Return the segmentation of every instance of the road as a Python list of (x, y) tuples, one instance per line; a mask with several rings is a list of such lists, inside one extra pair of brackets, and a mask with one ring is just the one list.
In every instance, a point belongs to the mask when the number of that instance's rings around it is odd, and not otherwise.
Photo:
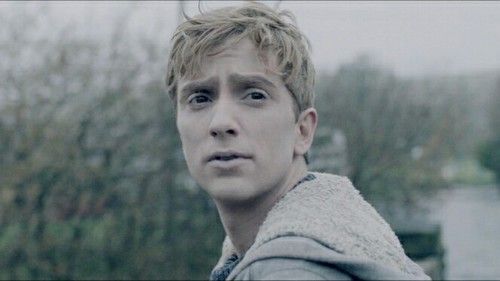
[(442, 224), (443, 243), (446, 249), (446, 279), (500, 279), (500, 191), (493, 186), (483, 187), (464, 186), (447, 192), (438, 214)]

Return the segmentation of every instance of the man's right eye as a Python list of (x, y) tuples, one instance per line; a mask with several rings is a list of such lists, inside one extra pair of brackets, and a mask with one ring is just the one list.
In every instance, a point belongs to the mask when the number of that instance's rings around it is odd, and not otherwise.
[(209, 97), (208, 97), (205, 95), (193, 95), (189, 100), (188, 102), (191, 104), (202, 104), (210, 101)]

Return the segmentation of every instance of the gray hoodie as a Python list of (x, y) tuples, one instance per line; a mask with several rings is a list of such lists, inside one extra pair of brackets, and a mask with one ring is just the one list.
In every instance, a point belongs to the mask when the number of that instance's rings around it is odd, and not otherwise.
[[(420, 267), (410, 260), (405, 254), (398, 239), (390, 227), (369, 203), (365, 201), (347, 178), (328, 174), (312, 173), (316, 178), (302, 183), (290, 191), (273, 207), (260, 227), (255, 241), (226, 279), (228, 280), (281, 279), (322, 279), (326, 280), (355, 279), (371, 280), (378, 279), (410, 279), (429, 280)], [(227, 236), (223, 245), (222, 255), (214, 270), (219, 269), (236, 251)]]

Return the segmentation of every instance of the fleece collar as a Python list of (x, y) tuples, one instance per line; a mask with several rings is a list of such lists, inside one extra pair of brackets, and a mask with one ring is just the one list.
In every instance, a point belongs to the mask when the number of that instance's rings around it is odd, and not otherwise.
[[(283, 236), (299, 236), (313, 239), (328, 247), (338, 253), (351, 257), (371, 260), (383, 264), (408, 275), (418, 276), (422, 274), (422, 269), (408, 258), (395, 234), (387, 223), (370, 204), (365, 201), (347, 178), (324, 173), (312, 173), (317, 179), (304, 182), (289, 192), (273, 207), (260, 227), (254, 243), (247, 252), (246, 257), (251, 253), (255, 253), (258, 248), (267, 242)], [(232, 255), (236, 252), (230, 240), (227, 236), (223, 244), (222, 255), (216, 268), (220, 266)]]

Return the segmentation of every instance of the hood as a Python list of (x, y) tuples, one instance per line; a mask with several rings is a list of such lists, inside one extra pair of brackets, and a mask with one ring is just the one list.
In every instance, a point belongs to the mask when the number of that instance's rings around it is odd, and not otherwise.
[[(316, 179), (302, 183), (290, 191), (273, 207), (260, 227), (254, 243), (247, 252), (243, 260), (267, 242), (280, 237), (291, 236), (299, 236), (315, 240), (336, 252), (351, 258), (356, 258), (373, 261), (409, 276), (425, 276), (421, 268), (408, 258), (395, 234), (387, 223), (370, 204), (365, 201), (347, 178), (323, 173), (312, 173)], [(216, 268), (224, 263), (229, 256), (235, 253), (234, 247), (227, 236), (223, 245), (222, 255)]]

